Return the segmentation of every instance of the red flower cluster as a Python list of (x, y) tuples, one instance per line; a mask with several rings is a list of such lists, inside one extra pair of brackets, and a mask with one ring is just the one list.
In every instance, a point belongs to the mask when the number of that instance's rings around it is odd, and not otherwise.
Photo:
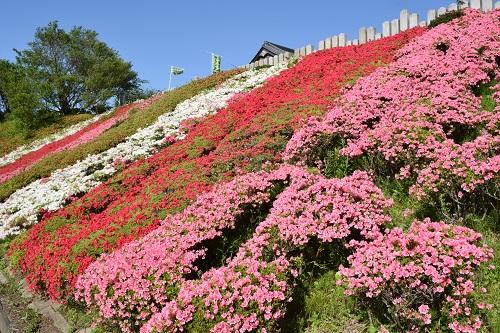
[(322, 114), (330, 107), (342, 88), (356, 79), (373, 71), (376, 67), (392, 61), (395, 52), (407, 41), (422, 33), (424, 29), (415, 29), (402, 34), (357, 47), (337, 48), (314, 53), (252, 92), (232, 100), (227, 108), (192, 127), (184, 140), (176, 142), (151, 158), (134, 163), (119, 174), (63, 209), (44, 217), (42, 221), (14, 243), (10, 251), (32, 288), (45, 291), (52, 298), (63, 299), (71, 295), (78, 276), (102, 253), (110, 252), (156, 228), (167, 215), (182, 209), (195, 197), (211, 188), (215, 183), (231, 179), (239, 170), (248, 171), (258, 170), (265, 161), (276, 161), (294, 130), (305, 117)]

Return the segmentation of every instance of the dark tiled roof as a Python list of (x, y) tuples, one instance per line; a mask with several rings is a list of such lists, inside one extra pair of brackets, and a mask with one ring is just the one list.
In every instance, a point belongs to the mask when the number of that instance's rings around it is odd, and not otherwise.
[(251, 63), (267, 57), (269, 56), (271, 57), (285, 52), (289, 52), (293, 53), (295, 51), (294, 50), (287, 47), (266, 41), (265, 41), (257, 53), (252, 59), (250, 62)]

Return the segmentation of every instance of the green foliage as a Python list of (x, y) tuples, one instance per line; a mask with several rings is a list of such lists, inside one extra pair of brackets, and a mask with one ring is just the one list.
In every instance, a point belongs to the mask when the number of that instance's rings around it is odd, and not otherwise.
[[(300, 269), (302, 272), (294, 288), (292, 296), (292, 302), (288, 304), (284, 318), (280, 321), (279, 325), (281, 333), (301, 332), (299, 333), (308, 332), (314, 322), (319, 325), (316, 329), (323, 328), (333, 328), (326, 324), (329, 315), (326, 308), (321, 309), (317, 307), (318, 304), (317, 299), (320, 293), (324, 293), (326, 288), (334, 287), (335, 281), (332, 280), (332, 276), (336, 273), (340, 264), (346, 265), (346, 259), (349, 253), (342, 244), (336, 243), (323, 243), (316, 239), (311, 239), (308, 243), (301, 248), (297, 250), (296, 255), (300, 257)], [(319, 302), (325, 302), (326, 298), (331, 304), (339, 302), (337, 298), (340, 291), (336, 288), (335, 290), (336, 294), (323, 294), (324, 298)], [(341, 295), (343, 299), (335, 306), (339, 306), (342, 301), (348, 301), (345, 296)], [(323, 332), (322, 330), (310, 331), (316, 333)], [(349, 317), (345, 321), (351, 321)], [(339, 320), (338, 324), (343, 325)], [(328, 309), (328, 304), (324, 306)]]
[(336, 285), (336, 275), (334, 271), (329, 271), (312, 284), (311, 289), (305, 298), (305, 310), (307, 321), (306, 333), (344, 333), (349, 332), (353, 333), (360, 332), (364, 332), (366, 325), (360, 322), (360, 318), (356, 315), (354, 299), (345, 296), (343, 287)]
[(7, 97), (7, 91), (11, 82), (13, 78), (14, 71), (15, 65), (6, 60), (0, 60), (0, 121), (4, 119), (6, 114), (10, 112), (10, 109)]
[(37, 114), (44, 112), (61, 115), (65, 115), (80, 112), (89, 112), (98, 113), (106, 110), (108, 100), (112, 97), (137, 88), (141, 82), (138, 78), (136, 72), (132, 70), (132, 65), (119, 57), (118, 53), (99, 40), (97, 32), (79, 27), (74, 27), (68, 32), (58, 26), (58, 22), (54, 21), (49, 23), (46, 27), (38, 28), (33, 42), (29, 43), (29, 48), (21, 51), (15, 50), (17, 54), (17, 64), (26, 75), (22, 85), (15, 89), (9, 97), (9, 105), (11, 98), (19, 99), (24, 94), (34, 95), (34, 104), (26, 105), (25, 109)]
[(33, 130), (28, 132), (20, 130), (17, 121), (8, 115), (6, 120), (0, 123), (0, 156), (5, 155), (22, 145), (30, 143), (35, 140), (47, 137), (73, 125), (86, 120), (93, 116), (89, 114), (77, 114), (75, 115), (70, 115), (59, 118), (55, 122), (35, 130)]
[(128, 90), (130, 91), (123, 92), (118, 95), (116, 100), (115, 102), (115, 106), (121, 105), (128, 104), (140, 99), (146, 99), (156, 94), (160, 93), (160, 91), (155, 89), (147, 89), (149, 88), (144, 89), (141, 87), (137, 87), (135, 88)]
[[(92, 324), (96, 323), (98, 319), (97, 313), (90, 311), (85, 308), (83, 304), (71, 300), (67, 303), (62, 305), (58, 310), (67, 321), (70, 326), (71, 326), (70, 333), (78, 332), (79, 330), (87, 328), (92, 326)], [(120, 332), (117, 330), (108, 329), (103, 331), (108, 333), (115, 332)], [(103, 329), (102, 326), (101, 328), (97, 328), (92, 332), (99, 332), (99, 329)]]
[(41, 107), (41, 101), (38, 96), (34, 87), (30, 82), (30, 78), (32, 71), (4, 60), (0, 60), (0, 89), (2, 96), (2, 104), (5, 105), (4, 110), (7, 115), (15, 121), (16, 129), (25, 133), (40, 127), (54, 116)]
[(25, 323), (26, 324), (25, 331), (27, 333), (35, 333), (39, 332), (39, 330), (41, 323), (41, 314), (37, 312), (30, 308), (26, 308), (23, 314), (22, 319)]
[[(485, 82), (472, 87), (472, 90), (475, 95), (476, 96), (481, 98), (481, 109), (491, 112), (495, 110), (497, 103), (493, 97), (494, 91), (494, 87), (498, 84), (498, 80), (494, 79), (487, 82)], [(482, 52), (479, 49), (478, 52)]]
[(451, 21), (462, 16), (463, 16), (463, 12), (459, 10), (454, 10), (456, 11), (451, 11), (439, 16), (433, 20), (432, 20), (428, 26), (429, 28), (433, 28), (441, 24), (450, 22)]
[(469, 216), (465, 219), (463, 224), (481, 233), (486, 244), (492, 248), (494, 252), (494, 256), (491, 266), (484, 266), (479, 273), (477, 284), (479, 288), (485, 288), (487, 293), (480, 293), (474, 296), (480, 301), (494, 306), (487, 313), (487, 317), (485, 318), (483, 327), (480, 332), (500, 332), (500, 242), (500, 210), (496, 209), (487, 215), (481, 216), (475, 215)]
[(28, 307), (28, 301), (23, 297), (21, 295), (19, 288), (19, 284), (17, 280), (13, 278), (10, 274), (5, 271), (8, 266), (5, 254), (13, 237), (8, 237), (8, 238), (0, 240), (0, 269), (7, 280), (6, 283), (0, 283), (0, 295), (2, 299), (2, 304), (8, 306), (11, 310), (8, 314), (16, 317), (15, 321), (23, 327), (16, 327), (17, 329), (21, 329), (27, 333), (35, 333), (39, 331), (41, 325), (42, 317), (40, 313)]
[(8, 74), (7, 73), (9, 65), (9, 61), (0, 60), (0, 121), (4, 121), (6, 114), (10, 112), (9, 104), (7, 99), (5, 83), (5, 78)]

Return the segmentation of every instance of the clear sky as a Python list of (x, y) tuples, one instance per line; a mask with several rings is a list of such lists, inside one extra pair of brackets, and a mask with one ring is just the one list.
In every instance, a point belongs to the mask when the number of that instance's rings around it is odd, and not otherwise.
[(0, 0), (0, 58), (15, 60), (13, 48), (24, 49), (27, 43), (33, 40), (35, 29), (57, 19), (65, 30), (77, 25), (97, 31), (102, 40), (119, 52), (122, 58), (131, 62), (141, 78), (149, 81), (148, 87), (164, 90), (168, 85), (169, 67), (173, 65), (185, 68), (185, 74), (175, 77), (174, 84), (178, 85), (197, 76), (206, 76), (210, 70), (210, 52), (223, 55), (222, 65), (224, 69), (248, 63), (265, 40), (295, 48), (311, 43), (317, 47), (318, 41), (332, 35), (345, 32), (350, 39), (357, 38), (358, 27), (373, 25), (381, 32), (381, 22), (398, 17), (400, 10), (405, 8), (418, 13), (424, 18), (428, 9), (449, 5), (450, 0), (358, 0), (354, 1), (318, 0), (254, 0), (250, 1), (226, 0), (201, 1), (187, 0), (178, 1), (82, 0)]

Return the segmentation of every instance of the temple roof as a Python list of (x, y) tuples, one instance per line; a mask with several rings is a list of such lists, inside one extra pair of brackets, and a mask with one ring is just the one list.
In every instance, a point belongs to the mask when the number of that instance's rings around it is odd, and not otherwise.
[(278, 55), (285, 52), (289, 52), (293, 53), (295, 51), (294, 50), (284, 46), (266, 41), (265, 41), (257, 53), (252, 59), (249, 63), (252, 63), (261, 59)]

